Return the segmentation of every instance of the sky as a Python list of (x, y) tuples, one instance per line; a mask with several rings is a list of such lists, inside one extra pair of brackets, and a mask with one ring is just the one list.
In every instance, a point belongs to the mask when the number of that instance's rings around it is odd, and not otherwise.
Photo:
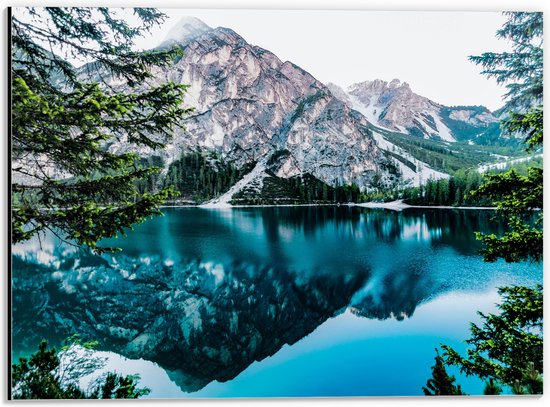
[[(489, 51), (500, 52), (511, 49), (507, 41), (496, 38), (495, 33), (506, 20), (500, 11), (401, 11), (325, 10), (191, 9), (160, 9), (167, 17), (164, 23), (135, 41), (136, 49), (150, 49), (160, 44), (167, 36), (168, 32), (184, 18), (190, 16), (198, 18), (211, 27), (227, 27), (233, 29), (248, 42), (271, 51), (284, 61), (290, 61), (304, 69), (325, 84), (331, 82), (343, 87), (359, 82), (377, 79), (389, 81), (396, 79), (408, 83), (414, 92), (446, 106), (467, 105), (483, 105), (494, 111), (502, 107), (505, 88), (497, 84), (495, 80), (482, 75), (480, 67), (469, 61), (467, 57)], [(139, 21), (129, 10), (116, 9), (120, 16), (127, 19), (130, 25), (137, 25)], [(22, 17), (26, 9), (18, 8), (14, 14)], [(80, 66), (84, 61), (70, 61)]]
[(500, 52), (509, 49), (508, 42), (495, 38), (495, 32), (506, 21), (500, 12), (365, 11), (305, 10), (241, 10), (219, 9), (213, 10), (161, 9), (168, 17), (162, 26), (154, 29), (149, 36), (138, 40), (136, 45), (143, 49), (152, 48), (164, 40), (169, 30), (185, 16), (197, 17), (211, 27), (228, 27), (240, 34), (247, 42), (264, 48), (274, 53), (283, 61), (288, 60), (303, 68), (323, 83), (332, 82), (344, 87), (354, 83), (376, 79), (391, 80), (395, 78), (408, 83), (413, 91), (444, 105), (483, 105), (494, 111), (503, 106), (502, 97), (506, 90), (494, 80), (480, 74), (481, 69), (468, 60), (468, 56), (490, 51)]

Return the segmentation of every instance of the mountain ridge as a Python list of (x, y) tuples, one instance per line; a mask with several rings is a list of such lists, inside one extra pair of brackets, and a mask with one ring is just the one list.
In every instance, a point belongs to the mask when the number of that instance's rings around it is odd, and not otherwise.
[[(184, 129), (178, 131), (161, 152), (144, 148), (136, 152), (143, 157), (158, 156), (164, 165), (163, 177), (185, 151), (213, 151), (238, 169), (258, 167), (249, 181), (238, 193), (245, 189), (254, 194), (264, 194), (265, 179), (289, 179), (309, 175), (333, 188), (356, 185), (362, 191), (418, 185), (428, 180), (448, 177), (442, 159), (427, 161), (421, 157), (427, 154), (413, 154), (407, 144), (412, 142), (414, 151), (425, 148), (417, 145), (420, 138), (442, 143), (439, 148), (455, 155), (453, 144), (462, 140), (475, 145), (480, 132), (484, 131), (487, 123), (498, 126), (498, 121), (483, 107), (446, 107), (414, 93), (407, 82), (378, 80), (359, 82), (345, 90), (336, 85), (322, 83), (301, 67), (289, 61), (283, 61), (269, 50), (250, 44), (232, 29), (223, 27), (212, 28), (195, 18), (185, 18), (168, 33), (160, 48), (176, 45), (183, 47), (184, 56), (175, 60), (171, 67), (154, 68), (152, 84), (170, 81), (190, 85), (185, 103), (196, 110), (183, 120)], [(127, 142), (113, 142), (109, 147), (113, 152), (134, 151)], [(405, 135), (411, 142), (396, 141), (391, 133)], [(124, 88), (125, 84), (113, 79), (113, 87)], [(427, 153), (433, 150), (433, 146), (427, 146)], [(226, 196), (221, 201), (233, 201)], [(500, 136), (493, 131), (492, 138)]]
[[(398, 177), (385, 168), (395, 165), (377, 146), (368, 128), (367, 120), (332, 95), (326, 86), (303, 69), (289, 61), (284, 62), (268, 50), (249, 44), (233, 30), (222, 27), (193, 31), (194, 25), (186, 23), (180, 31), (192, 35), (185, 35), (177, 41), (186, 54), (169, 69), (156, 68), (154, 75), (157, 82), (170, 80), (190, 85), (186, 103), (195, 108), (195, 113), (184, 119), (185, 131), (178, 132), (163, 154), (167, 163), (173, 162), (184, 148), (203, 148), (216, 150), (239, 167), (269, 156), (281, 149), (289, 150), (289, 156), (281, 157), (276, 176), (287, 177), (308, 173), (331, 185), (356, 184), (363, 188), (372, 186), (375, 175), (379, 183), (389, 186), (394, 185)], [(114, 149), (125, 148), (119, 144), (110, 147)]]
[[(499, 122), (499, 118), (493, 115), (489, 109), (481, 105), (463, 106), (465, 105), (446, 106), (413, 92), (409, 84), (396, 78), (389, 82), (379, 79), (355, 83), (344, 89), (333, 82), (326, 85), (343, 100), (365, 115), (370, 122), (379, 127), (392, 131), (434, 139), (450, 142), (461, 141), (470, 141), (475, 144), (476, 138), (490, 129), (492, 125)], [(462, 130), (452, 122), (459, 122), (466, 129)]]

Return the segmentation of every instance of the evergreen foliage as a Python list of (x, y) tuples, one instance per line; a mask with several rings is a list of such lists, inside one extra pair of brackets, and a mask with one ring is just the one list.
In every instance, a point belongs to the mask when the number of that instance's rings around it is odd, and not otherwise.
[[(543, 13), (523, 12), (507, 12), (508, 20), (497, 33), (497, 37), (510, 40), (514, 52), (496, 53), (489, 52), (469, 58), (484, 68), (483, 74), (496, 78), (498, 83), (506, 84), (508, 91), (505, 96), (507, 101), (505, 106), (508, 116), (503, 122), (503, 129), (510, 134), (519, 134), (524, 136), (528, 152), (542, 147), (543, 135)], [(487, 261), (493, 261), (502, 258), (509, 262), (526, 260), (543, 261), (543, 168), (531, 168), (525, 176), (520, 175), (513, 170), (500, 174), (486, 175), (486, 182), (478, 189), (471, 194), (475, 197), (486, 197), (494, 201), (501, 216), (505, 218), (510, 226), (510, 230), (501, 236), (478, 233), (477, 238), (485, 243), (484, 256)]]
[(38, 351), (28, 358), (20, 358), (19, 362), (12, 365), (12, 398), (18, 399), (135, 399), (147, 394), (151, 391), (146, 388), (138, 388), (139, 375), (124, 376), (111, 372), (101, 376), (92, 383), (91, 388), (87, 391), (79, 387), (78, 380), (82, 377), (95, 371), (103, 366), (102, 360), (91, 357), (89, 350), (97, 344), (93, 342), (83, 343), (77, 340), (66, 346), (58, 353), (55, 348), (48, 348), (48, 344), (45, 340), (40, 343)]
[(288, 178), (283, 178), (277, 177), (273, 172), (267, 171), (268, 176), (263, 179), (263, 184), (260, 191), (244, 189), (233, 196), (232, 204), (264, 205), (267, 204), (327, 204), (357, 202), (364, 202), (364, 197), (359, 188), (356, 184), (333, 187), (315, 177), (308, 173), (299, 176), (295, 176)]
[(228, 191), (236, 182), (253, 169), (255, 163), (251, 162), (238, 170), (234, 164), (227, 162), (214, 152), (183, 152), (180, 159), (170, 164), (166, 175), (162, 181), (163, 187), (172, 187), (178, 192), (182, 199), (198, 203), (200, 203), (219, 196)]
[(493, 122), (485, 124), (476, 124), (466, 121), (455, 120), (451, 118), (452, 113), (457, 110), (466, 110), (472, 112), (472, 115), (479, 114), (490, 113), (484, 106), (459, 106), (447, 107), (443, 106), (441, 109), (441, 119), (454, 135), (457, 135), (459, 141), (475, 140), (475, 145), (494, 146), (500, 146), (519, 147), (520, 141), (514, 137), (502, 137), (499, 122)]
[(502, 303), (498, 305), (499, 314), (487, 314), (479, 313), (484, 321), (482, 328), (472, 323), (470, 329), (471, 337), (465, 342), (471, 346), (467, 351), (467, 356), (463, 357), (449, 346), (443, 345), (445, 360), (446, 364), (459, 366), (463, 373), (493, 380), (507, 385), (522, 393), (539, 394), (542, 390), (543, 354), (543, 287), (539, 285), (533, 288), (519, 286), (499, 288), (499, 293), (503, 298)]
[[(432, 168), (445, 173), (452, 174), (458, 170), (472, 168), (495, 160), (495, 154), (509, 156), (516, 156), (521, 150), (518, 143), (509, 142), (503, 143), (497, 142), (471, 145), (466, 142), (460, 142), (448, 143), (422, 138), (424, 137), (413, 137), (380, 129), (375, 130), (384, 136), (388, 141), (407, 152), (416, 159), (427, 164)], [(490, 128), (484, 136), (490, 137), (494, 137)]]
[[(536, 157), (527, 161), (509, 164), (502, 169), (490, 169), (485, 176), (481, 174), (476, 170), (458, 170), (450, 178), (436, 180), (430, 179), (424, 184), (417, 187), (408, 187), (366, 194), (365, 200), (388, 201), (399, 199), (403, 199), (405, 203), (413, 205), (440, 206), (464, 206), (491, 207), (497, 205), (487, 191), (483, 194), (478, 194), (474, 191), (485, 190), (482, 186), (488, 178), (493, 177), (497, 178), (508, 172), (516, 177), (528, 177), (534, 171), (542, 171), (542, 157)], [(529, 191), (524, 184), (517, 193), (518, 197), (521, 190), (525, 194), (536, 195), (542, 187), (531, 182), (533, 190)], [(538, 211), (534, 210), (523, 214), (526, 221), (532, 222)]]
[[(465, 341), (470, 345), (465, 358), (449, 346), (443, 345), (446, 364), (459, 366), (463, 373), (489, 379), (485, 389), (485, 394), (498, 394), (502, 391), (501, 384), (509, 386), (515, 394), (543, 394), (543, 290), (541, 284), (533, 288), (518, 286), (500, 288), (499, 293), (503, 299), (498, 306), (499, 314), (480, 314), (484, 322), (482, 327), (471, 324), (471, 338)], [(515, 52), (502, 54), (488, 53), (470, 59), (484, 67), (484, 73), (495, 77), (499, 83), (508, 83), (507, 103), (508, 117), (503, 124), (505, 131), (524, 134), (528, 152), (542, 147), (543, 136), (542, 117), (542, 13), (505, 12), (509, 18), (497, 35), (512, 42)], [(494, 261), (501, 258), (509, 262), (529, 261), (542, 262), (543, 237), (542, 220), (543, 198), (543, 169), (538, 167), (529, 167), (524, 175), (512, 169), (502, 173), (485, 175), (487, 181), (470, 194), (476, 198), (486, 198), (492, 200), (500, 213), (506, 217), (511, 230), (501, 236), (476, 234), (485, 244), (484, 257), (486, 261)]]
[(508, 262), (516, 262), (527, 260), (538, 262), (543, 259), (543, 169), (534, 167), (529, 169), (527, 176), (519, 175), (514, 169), (503, 173), (485, 175), (486, 182), (470, 194), (474, 197), (488, 198), (495, 203), (500, 215), (506, 220), (511, 230), (500, 236), (493, 234), (476, 233), (477, 238), (485, 243), (483, 254), (486, 261), (495, 261), (500, 258)]
[(445, 368), (444, 362), (437, 349), (436, 350), (435, 363), (432, 367), (432, 378), (428, 379), (426, 386), (422, 388), (425, 395), (429, 396), (450, 395), (464, 395), (461, 389), (460, 385), (454, 385), (455, 377), (448, 374)]
[[(149, 216), (160, 213), (157, 206), (174, 193), (170, 189), (140, 194), (135, 187), (135, 180), (145, 178), (159, 169), (141, 167), (136, 153), (112, 152), (106, 147), (114, 140), (124, 141), (134, 148), (161, 148), (181, 118), (190, 111), (181, 105), (186, 86), (168, 82), (157, 86), (149, 86), (148, 81), (152, 76), (151, 67), (167, 65), (183, 54), (180, 49), (138, 52), (131, 49), (134, 40), (165, 19), (164, 15), (153, 9), (133, 9), (140, 22), (140, 27), (132, 27), (111, 8), (35, 8), (18, 8), (11, 20), (12, 44), (11, 84), (12, 88), (12, 242), (17, 243), (47, 229), (71, 241), (88, 246), (97, 252), (105, 251), (96, 244), (101, 238), (114, 236)], [(77, 70), (66, 58), (89, 63)], [(123, 81), (126, 90), (114, 87), (109, 78)]]
[(542, 154), (539, 156), (532, 156), (527, 159), (523, 161), (517, 162), (513, 162), (508, 164), (501, 170), (493, 170), (486, 172), (489, 174), (498, 173), (508, 171), (513, 169), (516, 173), (520, 175), (527, 176), (531, 168), (538, 168), (543, 169), (543, 159)]
[(508, 91), (505, 96), (506, 100), (505, 110), (509, 112), (509, 117), (503, 121), (503, 131), (513, 134), (518, 131), (526, 137), (525, 141), (530, 148), (538, 148), (542, 143), (543, 66), (543, 12), (504, 12), (508, 19), (501, 29), (497, 30), (497, 37), (509, 41), (512, 46), (512, 52), (505, 52), (501, 53), (487, 52), (479, 56), (471, 56), (470, 60), (483, 67), (482, 73), (490, 77), (494, 77), (499, 84), (506, 84)]
[(512, 388), (513, 393), (518, 395), (527, 394), (543, 394), (543, 379), (539, 371), (535, 368), (535, 364), (533, 362), (529, 362), (528, 367), (523, 371), (522, 380), (516, 379)]
[(441, 179), (437, 180), (429, 179), (427, 183), (418, 187), (407, 188), (402, 191), (401, 196), (406, 203), (413, 205), (429, 205), (452, 206), (490, 206), (491, 202), (487, 199), (475, 199), (468, 193), (479, 187), (484, 180), (477, 170), (470, 171), (460, 170), (448, 179)]
[[(165, 175), (151, 174), (145, 179), (138, 182), (137, 187), (141, 193), (149, 193), (154, 192), (161, 188), (173, 188), (178, 195), (177, 201), (192, 204), (199, 204), (217, 197), (228, 191), (232, 186), (254, 168), (256, 162), (251, 162), (240, 168), (225, 160), (218, 153), (211, 151), (184, 151), (179, 159), (170, 164)], [(331, 186), (308, 173), (288, 178), (277, 177), (273, 171), (267, 170), (267, 175), (262, 182), (262, 187), (258, 190), (252, 185), (244, 188), (232, 197), (232, 204), (251, 205), (274, 204), (328, 204), (354, 202), (364, 202), (367, 195), (361, 191), (357, 185)], [(151, 157), (142, 161), (142, 166), (163, 166), (161, 157)], [(268, 166), (274, 164), (279, 158), (288, 154), (287, 150), (280, 150), (275, 152), (268, 162)], [(176, 201), (168, 200), (167, 204)]]
[(492, 378), (490, 378), (486, 383), (484, 390), (484, 395), (497, 395), (501, 394), (503, 390), (499, 383), (497, 382)]

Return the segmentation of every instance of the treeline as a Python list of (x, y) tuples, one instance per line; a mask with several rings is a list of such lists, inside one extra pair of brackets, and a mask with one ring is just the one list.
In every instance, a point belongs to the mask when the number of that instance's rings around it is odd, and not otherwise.
[(263, 179), (263, 183), (261, 189), (246, 188), (234, 195), (231, 204), (238, 204), (256, 205), (267, 204), (327, 204), (353, 202), (363, 202), (364, 196), (357, 185), (350, 185), (333, 187), (322, 181), (310, 174), (305, 174), (288, 178), (283, 178), (277, 177), (273, 172), (267, 171), (268, 176)]
[(470, 192), (475, 190), (484, 182), (481, 174), (475, 170), (471, 171), (459, 170), (454, 175), (447, 179), (434, 180), (430, 179), (427, 183), (418, 187), (408, 188), (402, 192), (402, 198), (404, 202), (413, 205), (429, 205), (452, 206), (491, 206), (490, 200), (484, 199), (475, 199), (471, 196)]
[[(364, 194), (363, 199), (366, 201), (371, 201), (384, 202), (401, 199), (406, 203), (412, 205), (457, 206), (492, 206), (492, 204), (488, 199), (475, 198), (471, 196), (471, 191), (476, 190), (484, 181), (483, 175), (474, 169), (470, 170), (461, 169), (457, 171), (450, 178), (437, 180), (429, 179), (427, 183), (417, 187), (402, 188), (398, 188), (391, 190), (378, 190)], [(488, 173), (496, 173), (506, 171), (513, 169), (521, 175), (527, 175), (528, 168), (533, 167), (543, 168), (543, 157), (536, 157), (525, 161), (508, 165), (501, 169), (491, 169)]]
[[(134, 183), (140, 194), (146, 193), (153, 193), (159, 191), (159, 181), (161, 177), (160, 170), (159, 172), (151, 174), (146, 177), (139, 179), (135, 180)], [(162, 168), (164, 167), (164, 160), (159, 156), (148, 156), (150, 157), (140, 159), (140, 163), (141, 167), (145, 168), (149, 168), (153, 167)]]
[[(240, 179), (254, 167), (255, 163), (251, 163), (239, 169), (231, 163), (227, 162), (214, 152), (196, 152), (192, 151), (182, 153), (180, 158), (170, 164), (164, 175), (154, 174), (136, 185), (140, 192), (151, 192), (166, 187), (172, 186), (179, 194), (177, 200), (192, 203), (200, 203), (219, 196), (226, 192)], [(150, 157), (141, 165), (163, 167), (160, 157)]]
[(525, 160), (520, 162), (516, 162), (511, 164), (506, 165), (503, 169), (497, 171), (493, 170), (489, 171), (490, 172), (506, 171), (510, 169), (514, 169), (518, 173), (523, 176), (527, 176), (529, 168), (533, 168), (534, 167), (539, 168), (543, 168), (543, 159), (542, 155), (536, 157)]
[(483, 178), (481, 174), (474, 170), (469, 171), (463, 170), (459, 170), (454, 175), (447, 179), (441, 179), (437, 180), (429, 179), (425, 184), (415, 187), (397, 188), (390, 190), (377, 190), (366, 193), (364, 198), (366, 201), (385, 202), (401, 199), (406, 203), (411, 205), (444, 206), (490, 206), (490, 202), (485, 200), (475, 199), (470, 195), (470, 191), (477, 189), (483, 182)]
[(424, 139), (420, 137), (412, 137), (390, 132), (379, 131), (392, 143), (408, 152), (412, 156), (418, 160), (427, 164), (432, 168), (447, 173), (453, 173), (461, 169), (476, 167), (481, 164), (491, 161), (493, 154), (508, 155), (517, 155), (521, 150), (514, 145), (508, 146), (498, 146), (470, 145), (464, 142), (458, 142), (447, 145), (432, 140)]
[[(198, 204), (217, 197), (228, 191), (231, 187), (254, 167), (255, 163), (251, 163), (240, 169), (231, 163), (227, 162), (214, 152), (184, 152), (179, 159), (170, 164), (165, 174), (157, 173), (137, 182), (136, 185), (140, 193), (155, 192), (162, 188), (172, 186), (179, 194), (177, 201)], [(365, 201), (365, 196), (357, 185), (349, 185), (333, 187), (309, 174), (287, 178), (277, 177), (273, 172), (268, 170), (260, 189), (249, 185), (233, 196), (232, 203), (237, 204), (257, 205), (264, 204), (301, 204), (316, 203), (323, 204), (354, 202), (361, 202)], [(142, 160), (141, 164), (144, 168), (153, 166), (162, 168), (164, 164), (161, 157), (154, 156)]]
[[(353, 202), (358, 203), (372, 201), (389, 201), (400, 199), (412, 205), (471, 206), (490, 206), (490, 202), (472, 197), (470, 192), (478, 188), (483, 182), (483, 176), (476, 170), (459, 169), (448, 179), (435, 180), (431, 179), (421, 186), (389, 189), (378, 188), (368, 191), (361, 191), (357, 185), (331, 186), (310, 174), (285, 178), (278, 177), (271, 171), (266, 171), (267, 175), (259, 185), (249, 185), (232, 197), (232, 204), (260, 205), (265, 204), (328, 204)], [(195, 203), (199, 204), (219, 196), (226, 192), (239, 180), (254, 167), (254, 162), (240, 169), (233, 164), (227, 162), (214, 152), (190, 152), (182, 153), (181, 158), (170, 164), (165, 174), (158, 173), (138, 182), (137, 187), (140, 192), (155, 192), (164, 187), (173, 186), (179, 193), (178, 202)], [(542, 158), (538, 157), (527, 162), (516, 163), (512, 167), (520, 173), (526, 172), (529, 166), (542, 166)], [(144, 167), (154, 166), (163, 168), (164, 164), (161, 158), (153, 156), (141, 161)], [(503, 171), (507, 168), (499, 170), (492, 170), (491, 172)], [(285, 151), (279, 153), (284, 156)]]

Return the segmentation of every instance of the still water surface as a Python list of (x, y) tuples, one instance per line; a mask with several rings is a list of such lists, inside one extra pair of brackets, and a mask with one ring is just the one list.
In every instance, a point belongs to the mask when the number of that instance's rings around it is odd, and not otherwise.
[[(60, 244), (51, 238), (13, 247), (13, 357), (30, 352), (42, 337), (55, 344), (76, 331), (86, 338), (99, 340), (110, 361), (108, 367), (126, 374), (140, 372), (141, 384), (152, 389), (150, 397), (224, 397), (376, 395), (419, 395), (429, 375), (436, 347), (443, 342), (464, 351), (470, 321), (480, 321), (475, 311), (494, 312), (498, 286), (542, 283), (542, 266), (529, 264), (483, 263), (473, 231), (502, 232), (501, 225), (491, 220), (492, 211), (408, 209), (400, 212), (352, 207), (272, 207), (221, 209), (181, 208), (164, 209), (165, 216), (146, 221), (125, 237), (104, 242), (124, 249), (114, 254), (95, 256)], [(466, 393), (481, 394), (484, 384), (455, 372)]]

